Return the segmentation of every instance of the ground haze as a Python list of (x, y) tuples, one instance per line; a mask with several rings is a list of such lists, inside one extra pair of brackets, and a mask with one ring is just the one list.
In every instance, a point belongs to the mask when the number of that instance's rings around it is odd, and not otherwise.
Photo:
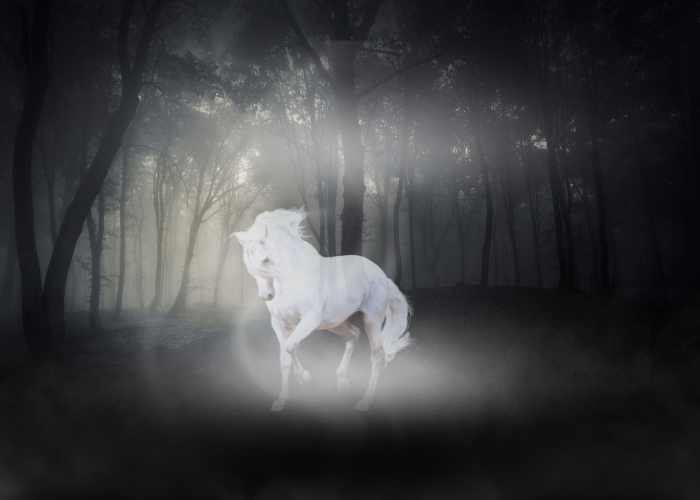
[(300, 357), (315, 379), (307, 388), (292, 380), (289, 403), (280, 415), (268, 410), (279, 388), (278, 346), (264, 309), (191, 308), (181, 320), (149, 317), (147, 310), (128, 310), (120, 321), (105, 322), (104, 336), (81, 334), (81, 317), (73, 318), (73, 335), (61, 359), (46, 366), (28, 365), (10, 344), (5, 349), (0, 397), (0, 498), (306, 498), (693, 498), (700, 492), (700, 484), (691, 470), (698, 470), (698, 394), (682, 384), (692, 365), (688, 349), (671, 351), (668, 345), (681, 345), (698, 322), (698, 306), (663, 311), (643, 302), (528, 289), (464, 287), (420, 290), (409, 295), (416, 312), (410, 329), (416, 345), (399, 354), (383, 371), (374, 405), (366, 415), (352, 409), (366, 387), (370, 373), (369, 346), (364, 334), (350, 365), (351, 396), (345, 400), (335, 389), (335, 371), (345, 344), (327, 331), (316, 332), (301, 344)]

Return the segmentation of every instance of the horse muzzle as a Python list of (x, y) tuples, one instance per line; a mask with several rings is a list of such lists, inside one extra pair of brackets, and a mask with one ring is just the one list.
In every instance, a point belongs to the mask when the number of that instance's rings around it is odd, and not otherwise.
[(267, 301), (269, 301), (273, 299), (275, 295), (274, 292), (262, 292), (264, 293), (260, 293), (259, 296), (262, 300)]

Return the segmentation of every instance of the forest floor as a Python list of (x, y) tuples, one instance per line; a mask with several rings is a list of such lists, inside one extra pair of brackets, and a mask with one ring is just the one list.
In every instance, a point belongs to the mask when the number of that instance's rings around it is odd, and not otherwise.
[(48, 498), (351, 499), (399, 499), (642, 498), (687, 499), (700, 497), (700, 401), (697, 384), (700, 379), (700, 305), (694, 301), (665, 310), (644, 302), (573, 293), (506, 287), (422, 289), (409, 294), (415, 313), (410, 328), (415, 345), (397, 355), (380, 376), (375, 402), (367, 414), (352, 409), (368, 384), (370, 368), (368, 339), (363, 334), (349, 367), (351, 394), (346, 399), (337, 393), (335, 371), (344, 350), (343, 340), (327, 331), (315, 332), (300, 345), (300, 359), (313, 376), (312, 384), (302, 387), (292, 374), (288, 404), (281, 414), (269, 411), (279, 389), (279, 350), (266, 310), (261, 305), (241, 310), (193, 306), (180, 319), (150, 318), (146, 310), (129, 310), (117, 321), (104, 312), (105, 334), (88, 335), (84, 315), (70, 315), (71, 336), (59, 359), (40, 366), (30, 363), (20, 336), (7, 328), (0, 340), (0, 499)]

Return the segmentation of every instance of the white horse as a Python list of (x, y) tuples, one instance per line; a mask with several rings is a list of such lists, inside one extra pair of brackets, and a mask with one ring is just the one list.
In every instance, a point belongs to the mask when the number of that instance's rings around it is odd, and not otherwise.
[(406, 330), (412, 310), (404, 295), (376, 264), (360, 256), (322, 257), (303, 237), (301, 225), (307, 216), (304, 211), (277, 210), (259, 214), (249, 231), (234, 233), (243, 247), (244, 261), (249, 272), (257, 281), (259, 296), (264, 300), (271, 315), (272, 326), (280, 344), (280, 360), (282, 375), (282, 385), (279, 397), (272, 405), (271, 411), (282, 411), (289, 396), (289, 370), (291, 365), (302, 386), (310, 383), (311, 375), (301, 364), (297, 355), (298, 344), (313, 331), (326, 329), (342, 337), (346, 343), (344, 354), (337, 371), (339, 392), (346, 394), (349, 385), (347, 375), (349, 361), (361, 331), (346, 320), (357, 311), (361, 313), (371, 348), (372, 373), (368, 389), (356, 406), (356, 410), (367, 411), (373, 401), (379, 373), (388, 361), (392, 360), (397, 352), (410, 344), (410, 336)]

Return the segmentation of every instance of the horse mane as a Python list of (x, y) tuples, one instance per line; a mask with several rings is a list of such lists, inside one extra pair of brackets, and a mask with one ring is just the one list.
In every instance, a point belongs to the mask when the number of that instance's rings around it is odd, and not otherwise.
[(250, 239), (245, 248), (244, 261), (251, 274), (272, 276), (277, 269), (275, 265), (264, 267), (253, 259), (253, 253), (257, 251), (268, 255), (278, 246), (276, 241), (281, 233), (291, 239), (293, 243), (303, 242), (306, 235), (305, 228), (303, 224), (307, 217), (306, 211), (302, 208), (291, 210), (278, 209), (271, 212), (265, 212), (258, 215), (253, 225), (248, 231)]
[(270, 212), (266, 212), (259, 214), (250, 230), (252, 234), (261, 238), (272, 231), (280, 231), (294, 238), (305, 239), (306, 235), (304, 222), (308, 216), (304, 208), (299, 208), (291, 210), (279, 209)]

